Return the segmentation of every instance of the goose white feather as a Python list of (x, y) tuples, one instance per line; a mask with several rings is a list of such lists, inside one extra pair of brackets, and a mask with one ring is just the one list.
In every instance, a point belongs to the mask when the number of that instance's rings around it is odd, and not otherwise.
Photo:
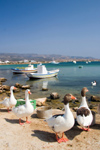
[[(46, 119), (47, 122), (50, 128), (52, 128), (53, 131), (56, 132), (56, 138), (59, 143), (61, 142), (65, 142), (69, 140), (63, 137), (64, 132), (69, 130), (70, 129), (74, 126), (74, 118), (72, 113), (69, 107), (69, 102), (71, 99), (75, 99), (75, 97), (74, 97), (70, 94), (66, 94), (64, 98), (64, 102), (65, 112), (63, 115), (55, 115), (48, 119)], [(58, 137), (58, 133), (62, 133), (62, 138), (59, 139)]]
[[(76, 119), (78, 123), (82, 128), (84, 130), (89, 131), (89, 127), (91, 125), (93, 118), (92, 112), (91, 111), (88, 106), (86, 99), (85, 93), (88, 91), (87, 88), (83, 88), (81, 92), (82, 97), (82, 100), (80, 106), (77, 111), (76, 115)], [(82, 95), (83, 92), (85, 94)], [(86, 128), (87, 126), (88, 128)]]
[(11, 86), (10, 89), (10, 93), (11, 93), (9, 98), (6, 97), (1, 103), (0, 101), (0, 104), (2, 104), (6, 107), (7, 107), (9, 113), (9, 109), (15, 106), (17, 102), (17, 99), (16, 101), (15, 97), (13, 93), (13, 90), (17, 88), (13, 87), (15, 86)]
[(19, 124), (22, 125), (24, 124), (22, 122), (21, 124), (21, 119), (22, 117), (26, 117), (26, 123), (30, 123), (28, 120), (28, 116), (29, 116), (34, 112), (34, 108), (30, 102), (29, 98), (29, 94), (31, 94), (29, 89), (28, 88), (25, 92), (25, 99), (26, 103), (24, 105), (20, 105), (14, 108), (13, 108), (12, 112), (13, 111), (15, 115), (19, 118)]

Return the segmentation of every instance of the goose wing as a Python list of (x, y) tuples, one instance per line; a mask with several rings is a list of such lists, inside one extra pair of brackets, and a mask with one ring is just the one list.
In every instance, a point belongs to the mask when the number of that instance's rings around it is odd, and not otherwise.
[(22, 105), (18, 106), (14, 108), (13, 109), (12, 111), (16, 114), (24, 114), (26, 112), (26, 108), (25, 105)]
[(61, 114), (58, 114), (60, 115), (55, 115), (50, 118), (46, 120), (49, 126), (52, 127), (56, 125), (62, 124), (64, 121), (64, 117), (63, 116), (65, 115)]
[(9, 107), (10, 103), (9, 105), (9, 98), (6, 97), (1, 103), (0, 101), (0, 104), (2, 104), (7, 107)]

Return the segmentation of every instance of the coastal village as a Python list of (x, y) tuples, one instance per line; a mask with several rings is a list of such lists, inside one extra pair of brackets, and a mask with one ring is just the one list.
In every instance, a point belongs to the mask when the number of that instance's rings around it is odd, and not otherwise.
[(1, 65), (10, 64), (26, 64), (30, 62), (33, 64), (40, 63), (51, 63), (49, 62), (53, 61), (53, 59), (58, 62), (68, 62), (77, 61), (75, 62), (80, 61), (86, 61), (84, 62), (93, 61), (100, 61), (100, 59), (98, 59), (91, 57), (81, 57), (81, 56), (79, 57), (71, 56), (55, 55), (51, 54), (53, 55), (47, 55), (31, 54), (19, 54), (15, 53), (13, 54), (7, 53), (9, 54), (0, 53), (0, 63)]

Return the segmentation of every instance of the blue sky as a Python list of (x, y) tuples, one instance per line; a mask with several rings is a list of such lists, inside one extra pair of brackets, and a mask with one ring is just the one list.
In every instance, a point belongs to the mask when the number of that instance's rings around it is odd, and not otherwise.
[(0, 0), (0, 52), (6, 53), (10, 52), (11, 53), (26, 53), (49, 54), (59, 54), (69, 56), (84, 56), (82, 57), (90, 56), (96, 58), (100, 58), (100, 0)]

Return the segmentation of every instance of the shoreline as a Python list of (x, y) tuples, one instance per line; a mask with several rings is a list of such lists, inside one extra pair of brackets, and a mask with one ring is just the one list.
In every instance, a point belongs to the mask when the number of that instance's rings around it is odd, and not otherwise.
[[(62, 110), (64, 107), (62, 102), (63, 98), (63, 96), (59, 96), (61, 97), (58, 99), (50, 99), (50, 95), (46, 94), (48, 95), (44, 97), (42, 96), (38, 96), (38, 93), (33, 93), (30, 95), (30, 99), (32, 99), (32, 100), (45, 98), (47, 99), (44, 104), (42, 104), (39, 106), (37, 104), (37, 107), (43, 106), (49, 106), (53, 109), (55, 109)], [(93, 110), (96, 114), (97, 113), (97, 109), (98, 105), (100, 102), (91, 102), (93, 101), (89, 102), (88, 100), (90, 97), (89, 95), (87, 98), (86, 96), (88, 104), (92, 112)], [(15, 92), (14, 91), (14, 95), (17, 100), (20, 99), (24, 99), (25, 97), (25, 89), (21, 89), (21, 91)], [(74, 103), (70, 102), (70, 109), (71, 107), (74, 111), (74, 107), (75, 109), (78, 107), (79, 107), (81, 100), (81, 96), (79, 95), (75, 95), (75, 97), (78, 97), (76, 98), (79, 100)], [(3, 101), (5, 97), (8, 97), (8, 99), (10, 95), (8, 94), (10, 94), (7, 90), (7, 93), (4, 93), (0, 94), (0, 101)], [(4, 107), (1, 103), (0, 106), (0, 108), (3, 108)], [(31, 87), (30, 90), (31, 92)]]
[[(19, 64), (20, 65), (25, 64), (29, 64), (30, 63), (34, 65), (35, 64), (43, 63), (44, 64), (52, 62), (50, 61), (43, 61), (29, 62), (31, 61), (26, 62), (12, 61), (8, 62), (10, 63), (3, 63), (5, 62), (1, 63), (0, 64), (1, 65), (14, 65), (15, 63), (15, 65)], [(67, 59), (61, 60), (63, 59), (59, 60), (61, 59), (57, 59), (54, 61), (61, 62), (74, 62), (72, 61), (81, 62), (85, 62), (87, 61), (96, 62), (94, 61), (98, 62), (96, 61), (100, 62), (100, 59), (71, 59), (65, 60)]]

